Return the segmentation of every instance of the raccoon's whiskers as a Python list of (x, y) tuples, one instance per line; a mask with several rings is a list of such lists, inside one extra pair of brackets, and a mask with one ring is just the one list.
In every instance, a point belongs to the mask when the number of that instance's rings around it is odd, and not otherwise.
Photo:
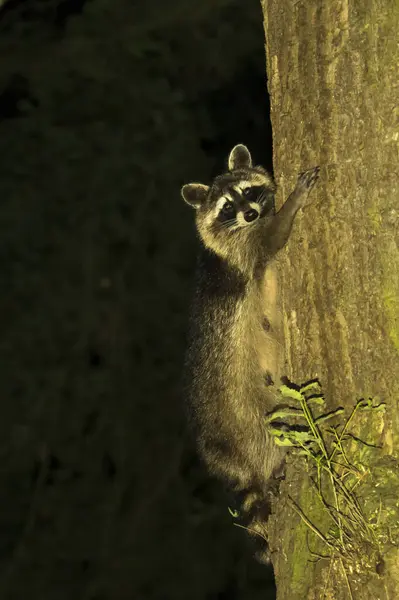
[(221, 228), (229, 228), (237, 222), (235, 217), (234, 219), (230, 219), (226, 221), (221, 224)]

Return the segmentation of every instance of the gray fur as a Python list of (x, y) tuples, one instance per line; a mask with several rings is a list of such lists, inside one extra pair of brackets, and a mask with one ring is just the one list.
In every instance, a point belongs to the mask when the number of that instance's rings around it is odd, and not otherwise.
[[(265, 430), (262, 417), (275, 406), (274, 389), (266, 382), (275, 379), (275, 374), (261, 363), (260, 350), (270, 332), (264, 326), (265, 320), (262, 287), (265, 268), (287, 241), (295, 215), (306, 202), (308, 194), (318, 178), (318, 167), (300, 175), (296, 188), (277, 215), (274, 209), (275, 184), (269, 174), (262, 167), (253, 167), (250, 154), (246, 146), (238, 145), (231, 151), (228, 161), (229, 171), (215, 179), (211, 187), (190, 184), (182, 188), (183, 198), (196, 209), (196, 224), (202, 243), (198, 264), (196, 292), (193, 304), (185, 373), (185, 386), (189, 416), (198, 444), (198, 449), (210, 472), (222, 480), (242, 501), (241, 509), (249, 515), (263, 507), (266, 514), (270, 484), (283, 462), (284, 454)], [(245, 212), (248, 207), (239, 187), (252, 186), (250, 192), (262, 208), (260, 217), (246, 227), (238, 227), (236, 222), (225, 222), (215, 208), (220, 199), (226, 196), (233, 201), (236, 210)]]

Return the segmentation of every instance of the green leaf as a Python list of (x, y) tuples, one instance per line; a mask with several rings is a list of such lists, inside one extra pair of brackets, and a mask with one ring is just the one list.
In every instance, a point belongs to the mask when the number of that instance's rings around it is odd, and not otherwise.
[(279, 388), (280, 393), (285, 397), (288, 397), (294, 399), (298, 401), (302, 401), (303, 399), (303, 395), (298, 391), (285, 385), (284, 385)]
[(307, 398), (307, 403), (310, 404), (324, 405), (325, 403), (325, 399), (323, 395), (321, 394), (317, 395), (316, 395), (309, 397), (311, 398)]
[(303, 394), (310, 392), (314, 392), (316, 393), (320, 392), (321, 388), (321, 387), (318, 381), (314, 381), (306, 384), (300, 388), (300, 392)]

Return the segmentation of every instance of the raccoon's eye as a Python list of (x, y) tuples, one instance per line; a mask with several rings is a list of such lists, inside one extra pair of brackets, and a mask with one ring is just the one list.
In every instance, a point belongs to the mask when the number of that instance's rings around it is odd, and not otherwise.
[(232, 202), (225, 202), (225, 203), (222, 208), (221, 211), (225, 216), (232, 216), (235, 214), (235, 210), (234, 205)]
[(248, 187), (244, 189), (243, 189), (242, 194), (245, 198), (246, 197), (250, 196), (252, 191), (252, 187)]

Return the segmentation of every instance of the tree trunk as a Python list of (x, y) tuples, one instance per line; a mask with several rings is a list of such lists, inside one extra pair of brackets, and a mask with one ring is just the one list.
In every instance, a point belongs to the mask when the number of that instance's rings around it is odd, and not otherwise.
[[(385, 401), (386, 411), (358, 411), (348, 429), (362, 441), (345, 441), (349, 461), (356, 466), (357, 483), (349, 486), (351, 496), (364, 515), (369, 542), (346, 520), (350, 530), (334, 532), (334, 517), (345, 530), (345, 517), (338, 514), (343, 504), (334, 505), (334, 490), (322, 478), (327, 509), (311, 482), (312, 475), (318, 486), (316, 463), (291, 453), (286, 474), (270, 523), (270, 539), (279, 600), (399, 598), (398, 508), (399, 472), (397, 463), (399, 378), (399, 92), (398, 63), (399, 3), (376, 0), (331, 0), (324, 2), (285, 0), (262, 0), (265, 24), (268, 76), (274, 144), (274, 166), (280, 204), (293, 187), (297, 173), (318, 164), (322, 168), (312, 204), (298, 215), (290, 241), (277, 262), (279, 299), (285, 338), (282, 372), (298, 385), (316, 377), (321, 382), (326, 400), (325, 412), (343, 406), (346, 413), (333, 421), (339, 433), (358, 399), (372, 397), (374, 405)], [(342, 553), (325, 541), (335, 539), (343, 539)], [(338, 486), (344, 481), (343, 471), (338, 465)]]

